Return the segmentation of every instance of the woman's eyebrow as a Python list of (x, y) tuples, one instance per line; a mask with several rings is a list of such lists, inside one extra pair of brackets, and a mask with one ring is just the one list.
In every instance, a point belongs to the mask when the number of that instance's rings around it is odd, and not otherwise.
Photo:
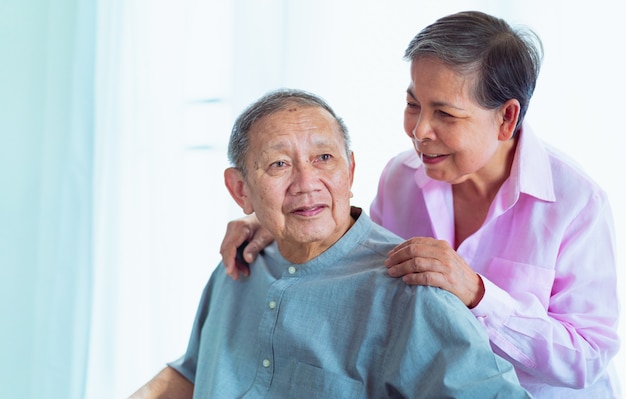
[[(463, 108), (448, 102), (442, 101), (433, 101), (429, 104), (434, 107), (448, 107), (456, 109), (461, 111), (465, 110)], [(410, 89), (409, 87), (406, 91), (409, 96), (416, 101), (418, 101), (416, 97)]]
[(417, 99), (410, 89), (411, 88), (407, 88), (406, 92), (407, 92), (408, 95), (412, 98), (417, 101)]

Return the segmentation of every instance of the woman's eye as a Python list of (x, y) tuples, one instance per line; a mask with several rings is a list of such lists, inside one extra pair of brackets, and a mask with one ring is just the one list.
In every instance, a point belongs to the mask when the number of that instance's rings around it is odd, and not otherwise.
[(414, 102), (407, 102), (406, 105), (406, 111), (413, 114), (416, 114), (420, 112), (420, 105)]

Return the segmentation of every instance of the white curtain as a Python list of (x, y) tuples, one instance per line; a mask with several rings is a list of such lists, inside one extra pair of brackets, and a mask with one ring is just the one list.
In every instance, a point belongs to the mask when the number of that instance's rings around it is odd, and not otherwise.
[[(2, 396), (26, 398), (99, 398), (126, 397), (184, 351), (202, 287), (219, 260), (219, 246), (227, 221), (242, 214), (223, 188), (222, 171), (227, 165), (225, 154), (231, 123), (243, 107), (269, 89), (286, 86), (310, 90), (325, 97), (350, 127), (357, 164), (353, 203), (367, 209), (376, 189), (377, 178), (387, 159), (410, 146), (402, 130), (402, 110), (409, 71), (402, 52), (415, 32), (442, 15), (466, 9), (479, 9), (534, 28), (544, 41), (546, 58), (528, 118), (540, 136), (574, 156), (608, 191), (613, 205), (620, 248), (624, 247), (625, 195), (618, 175), (626, 165), (616, 141), (621, 135), (619, 95), (626, 91), (620, 50), (624, 37), (618, 17), (623, 1), (602, 0), (586, 3), (530, 1), (450, 1), (436, 4), (422, 1), (338, 1), (238, 0), (209, 2), (201, 0), (27, 0), (4, 0), (0, 5), (0, 158), (0, 330)], [(618, 370), (626, 366), (622, 353), (617, 358)], [(623, 272), (619, 285), (626, 286)]]
[(201, 290), (219, 256), (214, 244), (223, 233), (232, 207), (227, 200), (221, 173), (226, 164), (225, 144), (229, 134), (230, 102), (230, 55), (232, 51), (228, 35), (231, 16), (229, 6), (200, 1), (113, 1), (101, 2), (98, 11), (99, 34), (97, 45), (94, 205), (94, 301), (92, 313), (88, 366), (87, 398), (125, 397), (184, 350)]
[(0, 207), (0, 396), (10, 398), (80, 398), (84, 396), (93, 269), (91, 241), (92, 237), (93, 105), (93, 85), (95, 22), (95, 7), (91, 0), (65, 0), (59, 1), (35, 0), (26, 2), (6, 0), (0, 4)]

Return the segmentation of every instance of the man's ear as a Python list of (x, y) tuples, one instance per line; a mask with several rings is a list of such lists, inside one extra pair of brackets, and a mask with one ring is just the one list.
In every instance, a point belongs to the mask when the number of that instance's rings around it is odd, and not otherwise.
[[(352, 151), (351, 150), (349, 155), (350, 171), (350, 187), (352, 187), (354, 178), (355, 164), (354, 152)], [(351, 199), (353, 196), (352, 191), (351, 193)]]
[(241, 207), (245, 214), (252, 214), (254, 210), (246, 191), (246, 183), (241, 172), (237, 168), (229, 167), (224, 172), (224, 176), (225, 184), (230, 194), (237, 204)]
[(500, 114), (501, 118), (500, 122), (499, 137), (498, 135), (499, 140), (505, 141), (511, 138), (515, 132), (520, 113), (520, 104), (518, 100), (514, 99), (510, 99), (504, 103), (500, 109)]

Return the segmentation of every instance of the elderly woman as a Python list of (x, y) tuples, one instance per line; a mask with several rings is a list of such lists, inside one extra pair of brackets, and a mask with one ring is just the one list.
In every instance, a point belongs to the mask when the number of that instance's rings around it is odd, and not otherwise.
[[(620, 346), (616, 330), (618, 315), (614, 237), (611, 211), (605, 192), (565, 156), (541, 142), (524, 121), (543, 57), (539, 40), (533, 33), (513, 30), (505, 21), (479, 12), (464, 12), (444, 17), (422, 30), (411, 42), (404, 55), (411, 63), (411, 81), (407, 89), (404, 127), (415, 148), (392, 159), (383, 171), (371, 210), (371, 219), (408, 240), (391, 251), (386, 262), (390, 276), (402, 277), (405, 283), (440, 287), (456, 295), (467, 305), (488, 334), (494, 351), (512, 362), (522, 385), (538, 398), (607, 398), (619, 395), (607, 367)], [(248, 261), (269, 239), (262, 230), (255, 235), (254, 219), (232, 222), (221, 249), (225, 265), (232, 276), (248, 270), (234, 262), (235, 247), (248, 239), (250, 244), (243, 253)]]
[(384, 263), (386, 253), (402, 240), (373, 222), (366, 215), (350, 205), (354, 163), (345, 126), (328, 105), (316, 96), (298, 91), (281, 90), (267, 95), (249, 107), (236, 121), (229, 146), (230, 159), (234, 166), (225, 171), (225, 181), (230, 194), (247, 214), (255, 213), (263, 227), (274, 235), (275, 240), (253, 264), (249, 278), (239, 281), (229, 279), (223, 267), (217, 268), (207, 285), (200, 304), (186, 354), (171, 364), (135, 394), (134, 398), (240, 398), (426, 398), (443, 397), (466, 398), (529, 398), (528, 394), (519, 384), (512, 365), (494, 354), (481, 326), (458, 298), (443, 289), (421, 286), (406, 286), (402, 281), (388, 276)]

